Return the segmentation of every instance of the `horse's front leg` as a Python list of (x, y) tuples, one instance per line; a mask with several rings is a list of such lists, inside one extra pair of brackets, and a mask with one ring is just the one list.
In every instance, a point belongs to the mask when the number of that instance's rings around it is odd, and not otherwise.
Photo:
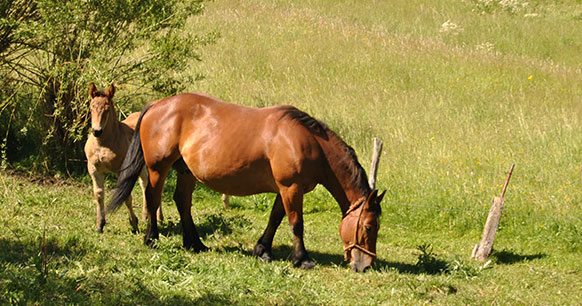
[(274, 258), (272, 254), (272, 244), (275, 233), (285, 215), (285, 211), (281, 195), (277, 194), (270, 216), (267, 226), (263, 234), (255, 246), (253, 251), (253, 255), (261, 258), (267, 261), (272, 261)]
[(93, 188), (94, 202), (96, 206), (96, 225), (95, 230), (101, 234), (106, 223), (105, 217), (104, 202), (104, 173), (100, 172), (90, 163), (88, 163), (88, 171), (90, 176), (92, 180)]
[(180, 215), (183, 231), (183, 246), (187, 249), (193, 248), (195, 252), (207, 251), (209, 248), (204, 245), (201, 240), (194, 224), (191, 213), (192, 199), (192, 194), (196, 185), (196, 178), (188, 171), (183, 171), (177, 169), (178, 173), (177, 176), (176, 189), (173, 197)]
[(303, 237), (304, 228), (302, 208), (303, 204), (303, 189), (297, 184), (290, 185), (292, 186), (280, 188), (280, 192), (284, 208), (287, 215), (293, 236), (294, 244), (293, 249), (292, 262), (295, 267), (300, 267), (304, 269), (314, 268), (315, 264), (309, 257), (305, 248)]

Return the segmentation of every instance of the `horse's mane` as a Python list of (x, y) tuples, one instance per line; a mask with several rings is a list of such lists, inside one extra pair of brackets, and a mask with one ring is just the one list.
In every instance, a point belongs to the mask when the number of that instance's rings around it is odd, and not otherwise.
[(308, 129), (311, 133), (324, 139), (329, 140), (339, 149), (340, 155), (338, 159), (333, 161), (334, 165), (330, 166), (338, 166), (343, 168), (346, 172), (350, 174), (352, 184), (364, 194), (367, 196), (371, 192), (368, 182), (367, 176), (365, 171), (358, 160), (354, 149), (348, 145), (334, 132), (323, 122), (312, 117), (306, 113), (291, 106), (283, 106), (284, 116), (289, 118), (295, 120)]

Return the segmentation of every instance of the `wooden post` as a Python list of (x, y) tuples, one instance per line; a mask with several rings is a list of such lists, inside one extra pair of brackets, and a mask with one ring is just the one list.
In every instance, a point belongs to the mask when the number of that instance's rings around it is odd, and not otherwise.
[(370, 168), (369, 185), (373, 191), (374, 188), (375, 190), (377, 172), (379, 165), (379, 160), (381, 156), (382, 146), (383, 148), (383, 143), (379, 138), (375, 137), (374, 140), (374, 150), (372, 159), (372, 163)]
[(229, 209), (229, 196), (225, 194), (222, 195), (222, 200), (224, 208), (225, 209)]
[(494, 197), (493, 203), (492, 205), (484, 227), (481, 242), (475, 246), (472, 253), (472, 257), (482, 262), (485, 262), (491, 252), (493, 245), (497, 229), (499, 225), (503, 207), (504, 202), (503, 198), (510, 180), (514, 166), (514, 163), (512, 165), (500, 197)]

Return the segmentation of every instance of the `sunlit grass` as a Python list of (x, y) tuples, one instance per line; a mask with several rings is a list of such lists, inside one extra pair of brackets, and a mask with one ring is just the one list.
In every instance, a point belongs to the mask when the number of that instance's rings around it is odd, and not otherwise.
[[(221, 32), (217, 42), (200, 50), (203, 61), (191, 73), (204, 72), (206, 78), (187, 89), (209, 93), (224, 100), (257, 107), (290, 103), (324, 121), (355, 149), (365, 169), (370, 164), (373, 137), (380, 137), (385, 142), (378, 177), (379, 189), (387, 189), (378, 244), (379, 260), (376, 271), (357, 276), (342, 263), (343, 252), (338, 233), (340, 210), (329, 194), (320, 186), (305, 198), (306, 246), (319, 265), (312, 271), (298, 271), (286, 260), (293, 242), (285, 220), (275, 238), (277, 262), (260, 263), (249, 255), (267, 222), (274, 195), (233, 198), (231, 210), (223, 211), (218, 194), (201, 187), (194, 193), (194, 221), (201, 229), (204, 242), (214, 250), (204, 255), (181, 250), (179, 218), (172, 202), (173, 178), (169, 180), (163, 203), (167, 215), (158, 249), (152, 250), (142, 246), (142, 235), (131, 235), (125, 210), (109, 217), (105, 235), (93, 234), (94, 212), (88, 181), (72, 186), (40, 186), (3, 174), (0, 195), (7, 208), (0, 212), (2, 227), (0, 241), (7, 250), (1, 258), (2, 301), (28, 301), (93, 304), (232, 304), (456, 304), (569, 304), (579, 300), (582, 221), (580, 166), (582, 162), (582, 98), (581, 5), (576, 1), (547, 2), (534, 0), (516, 10), (502, 5), (521, 4), (525, 1), (367, 1), (363, 2), (318, 0), (297, 2), (283, 1), (215, 1), (207, 3), (206, 13), (189, 21), (192, 33)], [(500, 194), (511, 163), (517, 164), (506, 195), (505, 207), (491, 262), (487, 267), (468, 258), (478, 240), (493, 197)], [(431, 272), (418, 263), (419, 246), (431, 244), (435, 261), (427, 266), (442, 267), (442, 272)], [(43, 286), (39, 247), (46, 227), (46, 237), (52, 242)]]

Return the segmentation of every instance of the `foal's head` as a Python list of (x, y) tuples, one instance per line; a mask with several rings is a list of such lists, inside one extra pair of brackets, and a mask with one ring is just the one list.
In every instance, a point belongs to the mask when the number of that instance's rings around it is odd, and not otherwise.
[(105, 127), (112, 121), (117, 119), (116, 116), (112, 99), (115, 92), (115, 88), (113, 84), (105, 91), (97, 89), (95, 85), (91, 82), (89, 92), (92, 99), (90, 103), (92, 132), (95, 137), (100, 137)]
[(358, 272), (362, 272), (371, 267), (376, 257), (376, 248), (377, 234), (380, 226), (379, 219), (381, 212), (380, 202), (384, 196), (385, 190), (379, 197), (376, 189), (362, 202), (354, 203), (347, 212), (340, 225), (340, 235), (344, 244), (345, 255), (344, 260), (350, 260), (350, 265), (352, 269)]

